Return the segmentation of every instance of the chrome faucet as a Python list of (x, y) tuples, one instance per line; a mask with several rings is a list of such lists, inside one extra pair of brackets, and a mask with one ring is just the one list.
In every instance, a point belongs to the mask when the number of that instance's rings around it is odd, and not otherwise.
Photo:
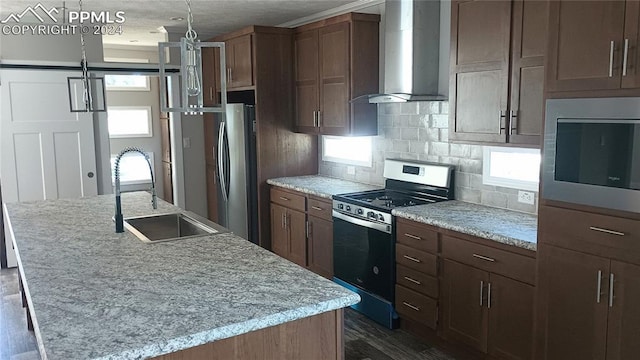
[(157, 199), (155, 185), (154, 174), (149, 156), (140, 148), (134, 147), (126, 147), (118, 154), (115, 160), (115, 203), (116, 207), (114, 216), (116, 228), (116, 233), (120, 233), (124, 232), (124, 225), (121, 204), (120, 177), (120, 160), (123, 155), (129, 152), (137, 152), (143, 155), (147, 162), (148, 163), (151, 176), (152, 203), (153, 209), (157, 209)]

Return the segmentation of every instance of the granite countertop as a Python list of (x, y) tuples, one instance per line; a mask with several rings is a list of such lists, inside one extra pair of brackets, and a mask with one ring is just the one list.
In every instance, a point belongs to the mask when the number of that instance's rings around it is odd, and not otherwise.
[(396, 216), (463, 233), (534, 251), (537, 249), (537, 219), (535, 215), (453, 200), (392, 210), (392, 214)]
[(333, 195), (371, 190), (383, 188), (380, 186), (371, 185), (318, 175), (309, 175), (307, 176), (284, 177), (267, 180), (267, 184), (274, 185), (325, 198), (331, 199)]
[[(142, 242), (127, 231), (116, 235), (112, 219), (114, 208), (113, 194), (88, 198), (5, 204), (9, 219), (6, 231), (14, 234), (18, 258), (31, 311), (40, 353), (43, 359), (140, 359), (168, 353), (352, 305), (359, 301), (358, 295), (230, 233), (222, 233), (203, 237), (150, 244)], [(151, 208), (149, 193), (123, 193), (123, 210), (125, 217), (182, 211), (161, 200), (156, 211)]]

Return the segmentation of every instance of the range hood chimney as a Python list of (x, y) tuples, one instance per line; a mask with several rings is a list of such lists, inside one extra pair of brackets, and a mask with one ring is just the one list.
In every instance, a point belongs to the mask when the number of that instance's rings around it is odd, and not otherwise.
[[(441, 64), (440, 54), (441, 16), (440, 1), (434, 0), (385, 0), (385, 19), (384, 94), (369, 95), (369, 103), (381, 103), (415, 101), (440, 101), (448, 99), (448, 64)], [(443, 35), (449, 32), (443, 26)], [(446, 19), (446, 13), (442, 18)]]

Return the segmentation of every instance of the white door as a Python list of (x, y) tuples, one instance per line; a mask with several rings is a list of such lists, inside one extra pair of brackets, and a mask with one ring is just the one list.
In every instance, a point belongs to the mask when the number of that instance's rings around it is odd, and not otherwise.
[[(92, 113), (70, 113), (67, 76), (80, 76), (79, 72), (35, 70), (1, 70), (0, 75), (0, 88), (2, 101), (0, 111), (1, 120), (0, 135), (0, 178), (2, 185), (3, 200), (7, 202), (80, 197), (97, 195), (97, 185), (93, 122)], [(11, 245), (6, 243), (8, 252), (11, 250)]]

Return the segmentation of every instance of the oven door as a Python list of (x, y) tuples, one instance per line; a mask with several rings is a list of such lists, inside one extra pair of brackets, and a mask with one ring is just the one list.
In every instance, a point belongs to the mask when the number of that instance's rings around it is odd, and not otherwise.
[(390, 225), (371, 222), (353, 217), (333, 210), (333, 228), (334, 276), (357, 287), (379, 296), (391, 302), (395, 301), (393, 289), (395, 278), (395, 270), (394, 263), (395, 253), (394, 234)]

